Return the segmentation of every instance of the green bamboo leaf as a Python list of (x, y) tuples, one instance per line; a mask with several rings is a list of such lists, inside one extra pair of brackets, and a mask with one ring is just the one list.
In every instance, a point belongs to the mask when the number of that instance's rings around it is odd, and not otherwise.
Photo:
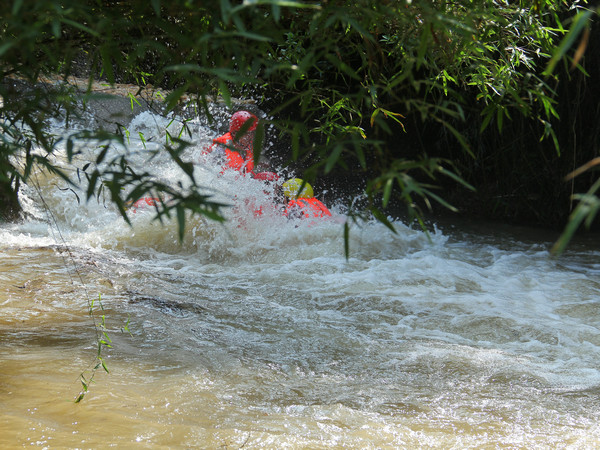
[(70, 19), (63, 16), (61, 19), (62, 22), (73, 27), (81, 30), (97, 38), (101, 37), (99, 33), (85, 25), (76, 21)]
[(245, 30), (241, 28), (232, 32), (226, 33), (221, 33), (218, 37), (225, 38), (245, 38), (253, 41), (262, 42), (273, 42), (273, 38), (270, 37), (263, 34), (256, 33)]
[(139, 106), (141, 106), (140, 102), (138, 101), (132, 93), (128, 93), (128, 96), (130, 100), (131, 108), (132, 112), (134, 109), (134, 103), (138, 105)]
[(109, 50), (106, 46), (100, 46), (100, 53), (102, 57), (102, 67), (105, 74), (108, 80), (112, 84), (114, 84), (115, 78), (113, 69), (112, 64), (112, 56)]
[(61, 30), (60, 22), (58, 19), (54, 19), (52, 22), (52, 30), (53, 34), (56, 39), (60, 38)]
[(462, 134), (446, 121), (437, 117), (433, 117), (445, 126), (456, 138), (467, 153), (475, 159), (475, 156), (469, 145)]
[(67, 154), (67, 158), (69, 162), (72, 162), (73, 154), (73, 150), (74, 146), (73, 141), (71, 137), (70, 136), (67, 140), (66, 148)]
[(444, 175), (447, 176), (457, 182), (464, 186), (468, 189), (472, 191), (476, 191), (476, 188), (467, 182), (459, 176), (453, 172), (444, 168), (444, 167), (440, 166), (436, 169)]
[(112, 341), (108, 335), (106, 331), (102, 331), (104, 332), (102, 333), (105, 338), (106, 342), (107, 346), (109, 342), (112, 343)]
[[(204, 216), (212, 220), (219, 222), (223, 222), (226, 220), (225, 218), (214, 211), (209, 209), (199, 209), (199, 212)], [(226, 205), (221, 205), (224, 206), (228, 206)]]
[(14, 46), (15, 42), (9, 39), (5, 39), (5, 40), (0, 46), (0, 57), (2, 57), (10, 48)]
[(497, 111), (496, 115), (496, 119), (498, 132), (500, 133), (502, 132), (504, 115), (502, 111), (503, 111), (503, 108), (501, 108)]
[(171, 110), (175, 108), (180, 101), (182, 96), (187, 92), (188, 86), (184, 85), (172, 91), (166, 96), (164, 101), (166, 104), (166, 109)]
[(23, 4), (23, 0), (14, 0), (11, 13), (12, 13), (13, 16), (17, 16)]
[(219, 87), (219, 91), (226, 105), (230, 108), (232, 107), (231, 98), (231, 94), (229, 89), (226, 83), (221, 79), (218, 80)]
[(253, 144), (253, 159), (255, 164), (259, 162), (261, 157), (265, 133), (264, 130), (264, 123), (261, 121), (259, 121), (256, 128)]
[(375, 119), (380, 112), (381, 112), (381, 108), (376, 108), (373, 112), (370, 119), (370, 123), (371, 127), (373, 127)]
[(424, 26), (421, 31), (420, 40), (419, 38), (420, 43), (417, 52), (417, 59), (416, 66), (418, 70), (422, 65), (426, 64), (425, 56), (430, 49), (431, 35), (431, 30), (429, 26)]
[(458, 209), (449, 203), (441, 197), (427, 189), (423, 189), (423, 193), (429, 197), (433, 198), (435, 200), (440, 204), (449, 210), (453, 212), (458, 212)]
[(130, 336), (133, 336), (131, 332), (129, 327), (130, 323), (130, 317), (128, 316), (127, 320), (122, 330), (123, 331), (127, 332)]
[(287, 82), (287, 87), (290, 88), (302, 77), (306, 74), (310, 66), (314, 64), (315, 54), (310, 50), (301, 60), (298, 65), (293, 65), (294, 68)]
[(390, 177), (384, 185), (383, 196), (382, 204), (384, 208), (387, 207), (388, 203), (390, 199), (393, 186), (394, 177)]
[(300, 148), (300, 132), (299, 130), (300, 126), (299, 124), (295, 124), (292, 131), (292, 156), (293, 160), (297, 160), (299, 156)]
[(593, 197), (589, 199), (589, 200), (591, 204), (590, 210), (585, 220), (584, 226), (588, 229), (590, 228), (597, 215), (597, 214), (600, 209), (600, 202), (598, 198), (597, 197)]
[(230, 15), (231, 7), (231, 3), (227, 0), (220, 0), (220, 4), (221, 14), (223, 21), (225, 24), (229, 24)]
[(483, 119), (482, 123), (480, 127), (480, 133), (483, 133), (489, 124), (492, 118), (493, 118), (494, 112), (493, 110), (487, 110), (487, 108), (483, 110), (481, 114), (484, 116)]
[(581, 204), (579, 204), (570, 216), (567, 225), (559, 238), (553, 246), (551, 250), (552, 254), (557, 256), (562, 254), (573, 237), (576, 231), (584, 220), (588, 213), (587, 207)]
[(363, 27), (360, 23), (352, 17), (346, 15), (345, 19), (348, 24), (353, 28), (365, 39), (372, 42), (375, 42), (375, 40), (371, 34), (372, 33), (369, 33), (367, 29)]
[(331, 171), (338, 161), (343, 150), (344, 150), (343, 145), (339, 144), (335, 146), (333, 150), (328, 157), (326, 161), (325, 170), (324, 168), (325, 173), (329, 173)]
[(273, 5), (272, 6), (271, 9), (273, 17), (276, 23), (280, 23), (279, 22), (281, 18), (281, 5), (275, 2), (271, 4)]
[(177, 205), (176, 209), (178, 226), (178, 231), (179, 239), (182, 243), (184, 239), (185, 229), (185, 210), (181, 205)]
[(349, 258), (349, 226), (347, 220), (344, 224), (343, 232), (344, 242), (344, 252), (346, 260), (350, 259)]
[(552, 248), (551, 253), (558, 256), (562, 254), (580, 226), (585, 221), (590, 225), (600, 208), (600, 199), (595, 195), (600, 189), (600, 178), (590, 188), (586, 194), (573, 197), (580, 200), (578, 204), (569, 217), (567, 224), (561, 235)]
[(239, 6), (235, 8), (239, 9), (252, 6), (263, 5), (276, 5), (279, 7), (286, 7), (300, 9), (314, 9), (319, 10), (323, 8), (320, 4), (312, 3), (306, 3), (298, 1), (288, 0), (246, 0)]
[(384, 225), (389, 229), (395, 234), (397, 234), (397, 231), (393, 225), (388, 219), (386, 215), (376, 207), (373, 206), (369, 209), (373, 215), (376, 219), (378, 221)]
[(341, 71), (357, 81), (361, 81), (361, 78), (358, 73), (349, 66), (344, 62), (339, 59), (336, 55), (328, 54), (325, 56), (327, 60)]
[(157, 17), (160, 17), (160, 0), (151, 0), (151, 3)]
[(367, 169), (367, 163), (365, 154), (362, 147), (361, 146), (357, 146), (355, 150), (357, 159), (358, 159), (360, 164), (363, 169)]
[(230, 11), (230, 16), (234, 23), (238, 31), (242, 30), (241, 31), (243, 34), (246, 30), (245, 24), (239, 14), (235, 13), (234, 13)]
[(576, 40), (585, 27), (589, 26), (590, 19), (596, 12), (592, 9), (584, 9), (575, 16), (573, 23), (568, 32), (559, 45), (549, 62), (543, 74), (547, 76), (551, 75), (559, 61), (563, 59), (568, 51), (572, 48)]

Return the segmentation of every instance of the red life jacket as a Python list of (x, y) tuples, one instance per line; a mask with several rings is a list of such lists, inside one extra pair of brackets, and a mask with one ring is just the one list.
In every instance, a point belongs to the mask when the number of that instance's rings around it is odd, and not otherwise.
[(208, 153), (212, 151), (216, 145), (222, 145), (224, 148), (226, 159), (225, 168), (237, 170), (241, 172), (252, 172), (254, 165), (252, 148), (246, 149), (247, 157), (245, 161), (240, 153), (227, 147), (235, 147), (235, 144), (231, 135), (229, 132), (219, 137), (213, 139), (213, 145), (208, 149)]
[(290, 200), (283, 214), (290, 218), (316, 218), (328, 216), (331, 216), (331, 213), (323, 203), (314, 197), (308, 199), (302, 198), (294, 200)]

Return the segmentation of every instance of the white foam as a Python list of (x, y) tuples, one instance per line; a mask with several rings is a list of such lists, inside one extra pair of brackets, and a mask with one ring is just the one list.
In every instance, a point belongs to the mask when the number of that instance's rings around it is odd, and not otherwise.
[[(68, 245), (110, 256), (116, 268), (168, 278), (188, 287), (173, 286), (174, 291), (196, 285), (200, 280), (225, 298), (236, 288), (252, 299), (270, 299), (274, 310), (290, 316), (289, 310), (305, 315), (301, 327), (292, 315), (290, 327), (307, 328), (318, 335), (339, 327), (366, 346), (382, 346), (390, 354), (405, 341), (416, 343), (410, 352), (401, 352), (397, 363), (406, 365), (412, 360), (463, 360), (469, 366), (531, 374), (554, 386), (592, 386), (600, 384), (597, 360), (600, 355), (600, 317), (597, 310), (600, 294), (597, 266), (589, 263), (587, 254), (581, 263), (575, 256), (566, 264), (553, 260), (541, 243), (528, 247), (522, 243), (451, 239), (435, 229), (429, 235), (395, 221), (396, 234), (374, 221), (351, 227), (349, 260), (344, 256), (343, 215), (314, 223), (285, 219), (278, 208), (269, 209), (276, 199), (272, 187), (232, 171), (225, 172), (209, 157), (202, 156), (202, 148), (210, 141), (211, 131), (197, 121), (187, 123), (197, 139), (183, 155), (195, 164), (194, 178), (220, 201), (234, 206), (223, 212), (229, 221), (223, 225), (198, 217), (188, 218), (184, 242), (178, 240), (178, 225), (175, 220), (156, 223), (152, 207), (130, 214), (133, 228), (126, 224), (114, 207), (97, 200), (83, 201), (83, 191), (73, 192), (56, 178), (40, 179), (43, 203), (34, 189), (25, 188), (21, 199), (30, 218), (21, 224), (1, 226), (0, 237), (3, 246), (46, 246), (56, 242), (58, 229)], [(166, 126), (178, 128), (182, 124), (144, 112), (131, 122), (129, 149), (113, 148), (114, 154), (131, 151), (133, 164), (154, 172), (159, 179), (188, 186), (181, 170), (163, 154), (151, 159), (151, 151), (166, 139)], [(253, 211), (263, 205), (263, 214), (256, 217)]]

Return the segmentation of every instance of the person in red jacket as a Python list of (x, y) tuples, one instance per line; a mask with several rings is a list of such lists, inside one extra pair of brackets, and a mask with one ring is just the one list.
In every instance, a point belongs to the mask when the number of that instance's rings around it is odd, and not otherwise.
[[(214, 139), (212, 145), (205, 150), (204, 154), (217, 151), (222, 153), (223, 165), (223, 170), (232, 169), (244, 174), (249, 174), (254, 178), (263, 181), (276, 181), (279, 179), (278, 175), (270, 171), (263, 171), (268, 164), (264, 161), (259, 164), (254, 161), (254, 156), (253, 152), (255, 132), (258, 122), (257, 116), (247, 111), (242, 110), (234, 113), (230, 119), (229, 131), (225, 134)], [(262, 172), (255, 172), (255, 169), (262, 169)]]
[(284, 211), (284, 215), (290, 219), (295, 218), (307, 219), (308, 218), (319, 218), (331, 216), (331, 213), (323, 203), (314, 197), (313, 189), (309, 184), (298, 178), (294, 178), (285, 182), (282, 186), (284, 195), (289, 199)]
[(218, 150), (223, 152), (224, 156), (224, 169), (233, 169), (243, 173), (252, 172), (254, 168), (253, 148), (255, 131), (258, 123), (258, 118), (253, 114), (247, 111), (238, 111), (231, 116), (229, 130), (226, 134), (213, 139), (213, 144), (205, 151), (208, 153)]

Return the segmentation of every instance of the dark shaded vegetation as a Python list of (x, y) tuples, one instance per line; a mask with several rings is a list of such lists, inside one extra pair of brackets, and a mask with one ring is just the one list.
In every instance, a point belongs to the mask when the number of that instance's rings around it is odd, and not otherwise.
[[(153, 1), (91, 1), (47, 0), (31, 3), (16, 0), (0, 6), (0, 56), (3, 138), (0, 149), (0, 189), (10, 197), (36, 166), (60, 172), (47, 158), (59, 144), (44, 133), (44, 120), (58, 114), (76, 114), (78, 102), (68, 85), (52, 91), (37, 83), (42, 75), (81, 76), (108, 81), (160, 86), (171, 91), (165, 100), (167, 109), (176, 107), (182, 94), (191, 93), (200, 113), (210, 116), (207, 101), (220, 95), (230, 106), (233, 97), (253, 97), (270, 116), (285, 160), (303, 170), (308, 180), (328, 185), (345, 185), (350, 196), (364, 190), (364, 200), (350, 218), (370, 213), (391, 227), (385, 216), (402, 204), (407, 220), (423, 222), (424, 212), (443, 209), (505, 221), (555, 227), (563, 226), (574, 204), (571, 195), (588, 190), (596, 178), (591, 170), (565, 183), (564, 175), (598, 156), (598, 90), (593, 87), (598, 77), (598, 34), (592, 23), (596, 11), (585, 9), (587, 2), (523, 1), (357, 1), (287, 2), (275, 0), (237, 2)], [(166, 193), (176, 200), (171, 205), (160, 205), (159, 214), (176, 214), (183, 230), (185, 209), (220, 221), (219, 205), (194, 181), (192, 167), (179, 158), (188, 143), (176, 139), (167, 150), (192, 181), (189, 192), (154, 182), (148, 173), (130, 173), (126, 159), (112, 160), (106, 169), (100, 169), (106, 153), (99, 148), (98, 157), (86, 169), (88, 199), (104, 188), (126, 218), (124, 204), (148, 193), (154, 196)], [(26, 97), (12, 88), (12, 77), (28, 81), (33, 87)], [(120, 137), (94, 132), (82, 137), (103, 143)], [(583, 217), (593, 218), (595, 192), (590, 192), (591, 205)], [(4, 214), (13, 209), (3, 202)]]
[(477, 188), (476, 192), (450, 192), (450, 201), (469, 214), (508, 222), (560, 229), (564, 226), (575, 203), (572, 197), (574, 193), (585, 192), (594, 182), (597, 176), (592, 170), (572, 179), (564, 180), (568, 174), (600, 154), (600, 145), (598, 124), (600, 120), (599, 95), (597, 84), (600, 79), (600, 65), (594, 62), (600, 58), (600, 34), (596, 28), (592, 28), (586, 50), (586, 58), (581, 64), (586, 74), (579, 70), (573, 70), (568, 66), (560, 66), (559, 79), (548, 83), (555, 93), (557, 117), (552, 117), (548, 120), (556, 134), (558, 149), (552, 139), (539, 140), (544, 128), (539, 122), (523, 116), (516, 116), (505, 122), (501, 132), (495, 127), (489, 127), (482, 133), (477, 133), (481, 121), (477, 109), (468, 115), (464, 125), (458, 127), (462, 134), (468, 136), (476, 158), (464, 158), (464, 153), (449, 144), (441, 154), (456, 162), (466, 180)]

